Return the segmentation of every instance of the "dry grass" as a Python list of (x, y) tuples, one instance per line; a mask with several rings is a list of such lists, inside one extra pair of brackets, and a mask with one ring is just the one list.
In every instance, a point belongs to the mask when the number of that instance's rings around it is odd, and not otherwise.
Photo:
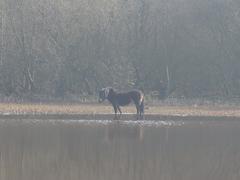
[[(26, 104), (4, 103), (0, 103), (0, 114), (100, 114), (105, 113), (103, 114), (113, 113), (113, 110), (111, 106), (107, 104), (100, 104), (102, 105), (96, 104)], [(146, 108), (145, 113), (148, 114), (170, 115), (179, 116), (229, 116), (240, 117), (240, 107), (236, 107), (208, 106), (167, 106), (161, 105), (163, 106), (150, 106)], [(135, 113), (136, 111), (134, 106), (128, 106), (122, 108), (124, 113)]]

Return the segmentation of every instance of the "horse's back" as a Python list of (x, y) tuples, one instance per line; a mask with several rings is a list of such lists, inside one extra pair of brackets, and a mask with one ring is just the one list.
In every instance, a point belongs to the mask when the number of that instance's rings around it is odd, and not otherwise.
[(143, 97), (144, 96), (142, 91), (138, 90), (131, 90), (133, 91), (129, 91), (129, 95), (130, 94), (132, 98), (139, 99)]

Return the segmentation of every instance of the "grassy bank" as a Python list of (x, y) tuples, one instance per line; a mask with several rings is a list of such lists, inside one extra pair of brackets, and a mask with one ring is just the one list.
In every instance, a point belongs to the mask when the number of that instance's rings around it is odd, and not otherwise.
[[(6, 103), (0, 103), (0, 114), (104, 114), (113, 113), (112, 107), (108, 104), (28, 104)], [(208, 106), (204, 105), (200, 106), (177, 106), (157, 105), (153, 105), (146, 108), (145, 113), (148, 114), (171, 115), (172, 116), (229, 116), (240, 117), (240, 107), (235, 107), (213, 106)], [(128, 106), (122, 108), (124, 113), (135, 113), (136, 111), (134, 106)]]

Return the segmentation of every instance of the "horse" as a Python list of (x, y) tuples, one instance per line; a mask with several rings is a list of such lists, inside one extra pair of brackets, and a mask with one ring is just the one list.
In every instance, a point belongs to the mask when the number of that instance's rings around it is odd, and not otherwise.
[(120, 106), (124, 106), (128, 105), (132, 102), (135, 104), (137, 112), (137, 121), (139, 118), (143, 119), (144, 109), (144, 95), (142, 91), (138, 90), (134, 90), (126, 92), (120, 93), (116, 92), (112, 87), (105, 87), (107, 88), (102, 88), (99, 92), (99, 103), (100, 103), (107, 99), (112, 105), (114, 109), (115, 115), (115, 119), (117, 119), (117, 112), (119, 111), (121, 117), (122, 112), (120, 108)]

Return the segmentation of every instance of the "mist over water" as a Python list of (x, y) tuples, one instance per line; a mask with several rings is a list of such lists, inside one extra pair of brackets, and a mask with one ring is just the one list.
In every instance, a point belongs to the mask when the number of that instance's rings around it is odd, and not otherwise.
[(239, 141), (240, 133), (240, 122), (234, 121), (216, 121), (212, 122), (202, 121), (200, 117), (199, 120), (189, 122), (181, 121), (177, 123), (169, 121), (148, 121), (95, 121), (73, 120), (69, 121), (43, 120), (39, 121), (35, 120), (0, 120), (0, 180), (7, 180), (113, 180), (180, 180), (236, 180), (240, 178), (240, 145)]

